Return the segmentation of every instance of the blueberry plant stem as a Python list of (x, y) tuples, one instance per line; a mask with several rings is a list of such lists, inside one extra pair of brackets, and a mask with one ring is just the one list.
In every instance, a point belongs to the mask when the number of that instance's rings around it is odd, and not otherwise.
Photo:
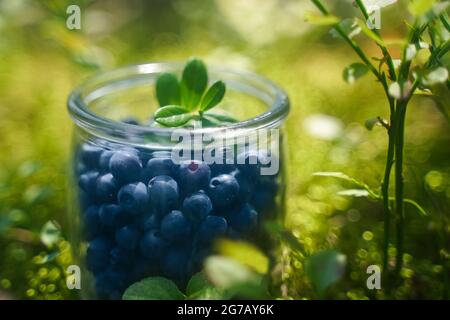
[(395, 269), (395, 276), (398, 281), (403, 264), (404, 242), (404, 210), (403, 206), (404, 190), (403, 165), (404, 141), (404, 131), (406, 112), (406, 103), (401, 102), (397, 104), (396, 117), (397, 127), (395, 141), (395, 205), (396, 211), (397, 247), (397, 251)]

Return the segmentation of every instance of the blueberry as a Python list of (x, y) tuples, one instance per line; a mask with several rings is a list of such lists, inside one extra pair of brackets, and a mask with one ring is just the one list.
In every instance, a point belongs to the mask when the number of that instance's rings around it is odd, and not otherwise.
[(211, 215), (206, 217), (204, 221), (201, 223), (198, 234), (200, 241), (207, 243), (210, 243), (218, 237), (225, 235), (227, 231), (227, 222), (225, 218), (220, 216), (215, 216)]
[(137, 181), (139, 180), (141, 173), (142, 166), (138, 155), (128, 150), (121, 150), (114, 153), (110, 160), (109, 165), (111, 172), (116, 179), (121, 183), (127, 183)]
[(255, 183), (255, 179), (251, 179), (251, 178), (245, 175), (238, 170), (236, 170), (231, 173), (235, 178), (239, 185), (239, 196), (238, 194), (239, 201), (243, 203), (248, 201), (250, 198), (252, 194), (255, 187), (254, 185)]
[(175, 242), (181, 241), (189, 237), (191, 231), (191, 227), (190, 223), (187, 218), (183, 215), (181, 211), (173, 210), (172, 212), (165, 216), (161, 222), (161, 232), (164, 238), (170, 241)]
[(116, 152), (109, 150), (104, 150), (101, 154), (99, 160), (99, 169), (103, 172), (109, 171), (109, 163), (111, 158), (114, 154)]
[(181, 164), (178, 171), (178, 179), (181, 187), (184, 192), (188, 194), (197, 191), (201, 189), (206, 189), (208, 185), (210, 179), (211, 173), (209, 166), (204, 162), (193, 160)]
[(143, 183), (139, 182), (140, 183), (134, 183), (123, 186), (119, 191), (117, 196), (119, 205), (125, 210), (130, 213), (134, 215), (145, 212), (148, 208), (149, 202), (149, 196), (147, 191), (147, 187)]
[(140, 233), (139, 233), (138, 229), (131, 225), (127, 225), (117, 230), (115, 235), (115, 239), (119, 247), (125, 249), (130, 250), (134, 249), (137, 245), (139, 240)]
[(239, 194), (239, 185), (237, 181), (234, 176), (227, 174), (222, 174), (218, 176), (211, 179), (209, 186), (208, 192), (215, 207), (221, 208), (233, 205)]
[(95, 194), (96, 185), (96, 181), (98, 176), (99, 175), (97, 171), (88, 171), (80, 176), (79, 179), (78, 184), (80, 188), (88, 194), (91, 195)]
[(212, 210), (212, 204), (210, 198), (203, 192), (197, 192), (185, 198), (183, 202), (182, 210), (186, 217), (192, 221), (199, 221), (206, 217)]
[(160, 223), (160, 221), (158, 217), (154, 214), (143, 214), (136, 220), (136, 224), (139, 229), (143, 231), (147, 231), (153, 229), (159, 229)]
[(92, 239), (100, 233), (101, 229), (100, 219), (99, 212), (99, 207), (95, 206), (89, 206), (86, 210), (84, 216), (84, 231), (86, 238), (86, 239), (90, 240)]
[(124, 213), (122, 208), (118, 205), (114, 204), (105, 204), (100, 207), (99, 214), (100, 222), (109, 230), (113, 230), (124, 225), (126, 221), (125, 213)]
[(133, 264), (134, 254), (133, 256), (133, 251), (128, 250), (118, 247), (114, 247), (110, 252), (110, 261), (111, 265), (115, 265), (123, 267), (125, 267), (129, 266)]
[(121, 299), (122, 294), (125, 289), (130, 285), (130, 277), (126, 271), (122, 270), (118, 270), (114, 267), (110, 267), (96, 277), (96, 287), (98, 295), (103, 298), (112, 299)]
[(228, 220), (229, 223), (232, 228), (239, 232), (244, 232), (242, 233), (248, 232), (252, 230), (256, 227), (258, 220), (258, 213), (254, 210), (252, 206), (247, 203), (242, 206), (240, 210), (234, 212), (229, 215)]
[(190, 273), (190, 257), (191, 249), (189, 245), (180, 245), (182, 246), (173, 247), (166, 251), (163, 257), (162, 256), (161, 266), (163, 273), (169, 278), (174, 280), (178, 284), (183, 287)]
[(111, 242), (107, 238), (103, 237), (98, 237), (90, 242), (86, 254), (86, 258), (87, 268), (93, 272), (97, 273), (103, 270), (108, 266), (109, 262), (109, 255), (111, 248)]
[(94, 169), (98, 168), (99, 160), (99, 158), (103, 150), (103, 149), (100, 148), (89, 144), (83, 144), (81, 147), (80, 153), (80, 157), (83, 163), (89, 168)]
[(165, 214), (176, 206), (178, 199), (179, 194), (177, 182), (169, 176), (163, 175), (161, 176), (157, 176), (150, 180), (148, 187), (148, 191), (150, 196), (150, 200), (153, 208), (155, 209), (157, 214), (161, 216)]
[(115, 200), (119, 188), (118, 183), (114, 177), (113, 178), (112, 174), (109, 173), (98, 177), (96, 184), (96, 190), (95, 194), (98, 200), (102, 202), (111, 202)]
[(95, 200), (91, 195), (87, 193), (82, 190), (79, 190), (78, 198), (79, 200), (80, 207), (83, 211), (84, 210), (91, 205), (95, 204)]
[(143, 236), (140, 242), (140, 249), (141, 255), (147, 259), (159, 259), (164, 251), (166, 247), (166, 242), (161, 236), (158, 230), (154, 229), (146, 232)]
[(270, 191), (262, 189), (263, 190), (256, 190), (252, 195), (250, 201), (253, 206), (260, 212), (262, 212), (273, 209), (273, 208), (275, 204), (275, 194), (274, 194)]
[(173, 176), (175, 172), (175, 165), (170, 158), (162, 158), (156, 157), (149, 160), (145, 166), (142, 172), (142, 181), (146, 183), (156, 176), (162, 175)]

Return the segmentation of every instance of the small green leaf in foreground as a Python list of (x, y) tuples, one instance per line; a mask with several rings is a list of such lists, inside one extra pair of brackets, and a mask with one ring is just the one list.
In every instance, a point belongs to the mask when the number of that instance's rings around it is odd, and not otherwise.
[(169, 73), (162, 73), (158, 78), (156, 82), (156, 95), (161, 108), (167, 105), (176, 104), (180, 104), (180, 90), (178, 81), (176, 75)]
[(208, 78), (206, 66), (204, 64), (201, 60), (193, 58), (189, 60), (185, 67), (183, 71), (181, 85), (182, 102), (186, 108), (190, 109), (195, 108), (202, 96), (206, 88), (208, 82)]
[(357, 80), (365, 75), (369, 70), (367, 66), (361, 63), (353, 63), (345, 68), (343, 72), (343, 77), (346, 82), (350, 84), (352, 84)]
[(223, 81), (217, 81), (210, 87), (204, 96), (201, 102), (200, 109), (202, 111), (206, 111), (216, 106), (223, 99), (226, 90), (225, 85)]
[(328, 250), (326, 251), (318, 252), (307, 259), (305, 266), (305, 271), (308, 278), (319, 295), (319, 296), (323, 296), (327, 288), (335, 283), (343, 276), (346, 265), (346, 256), (334, 250)]
[(133, 284), (127, 289), (123, 295), (123, 300), (183, 300), (184, 296), (177, 287), (174, 282), (162, 277), (150, 277)]
[(194, 116), (190, 114), (188, 110), (180, 106), (174, 105), (168, 105), (157, 110), (154, 115), (154, 118), (156, 122), (165, 126), (174, 127), (180, 126), (186, 123), (191, 120)]

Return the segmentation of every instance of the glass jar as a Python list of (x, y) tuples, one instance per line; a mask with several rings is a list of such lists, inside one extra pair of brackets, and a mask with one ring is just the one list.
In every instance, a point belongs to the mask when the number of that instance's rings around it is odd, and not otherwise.
[(288, 98), (282, 90), (268, 80), (254, 74), (214, 68), (209, 70), (210, 81), (223, 80), (227, 86), (227, 93), (222, 104), (224, 110), (238, 118), (239, 122), (223, 126), (196, 127), (183, 129), (158, 127), (149, 120), (157, 106), (153, 86), (158, 75), (163, 72), (181, 73), (182, 65), (174, 63), (151, 63), (121, 68), (96, 75), (74, 90), (68, 100), (68, 108), (75, 125), (73, 137), (70, 208), (71, 243), (76, 263), (81, 267), (82, 297), (87, 298), (120, 299), (125, 289), (133, 283), (148, 276), (162, 276), (171, 279), (183, 290), (190, 277), (201, 269), (203, 260), (211, 254), (217, 239), (226, 238), (250, 241), (270, 256), (273, 245), (265, 232), (264, 221), (283, 219), (285, 185), (284, 178), (283, 135), (280, 128), (289, 110)]

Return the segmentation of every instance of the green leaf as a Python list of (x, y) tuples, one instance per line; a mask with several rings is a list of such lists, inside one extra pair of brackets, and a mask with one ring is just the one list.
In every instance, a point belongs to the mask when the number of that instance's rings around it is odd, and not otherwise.
[(185, 297), (180, 291), (174, 282), (162, 277), (150, 277), (133, 284), (127, 288), (123, 295), (123, 300), (183, 300)]
[(257, 248), (253, 245), (249, 243), (243, 241), (239, 241), (227, 240), (223, 239), (218, 244), (218, 250), (221, 255), (232, 258), (237, 261), (249, 267), (258, 272), (263, 274), (268, 272), (269, 264), (269, 259)]
[(305, 20), (309, 23), (315, 25), (334, 25), (340, 22), (339, 18), (335, 16), (330, 14), (328, 15), (317, 14), (313, 12), (307, 12), (305, 15)]
[(343, 190), (338, 192), (337, 194), (341, 196), (362, 197), (369, 197), (369, 195), (370, 195), (368, 191), (364, 189), (346, 189), (348, 190)]
[(411, 199), (407, 198), (403, 200), (403, 202), (411, 205), (417, 209), (419, 213), (423, 216), (428, 216), (428, 213), (415, 201)]
[(205, 271), (208, 277), (215, 286), (225, 291), (227, 295), (253, 299), (268, 299), (267, 280), (264, 276), (252, 271), (251, 269), (236, 261), (227, 257), (215, 256), (211, 256), (205, 260)]
[(359, 27), (361, 28), (362, 32), (381, 46), (385, 46), (385, 44), (381, 38), (373, 31), (367, 26), (366, 22), (360, 19), (358, 19), (356, 20)]
[(212, 285), (208, 280), (204, 272), (199, 272), (192, 276), (188, 283), (186, 291), (186, 295), (188, 296), (188, 299), (205, 300), (210, 300), (225, 299), (225, 295)]
[(176, 75), (169, 73), (162, 73), (158, 78), (156, 82), (156, 94), (160, 107), (168, 105), (179, 104), (180, 102), (180, 87)]
[(186, 293), (189, 296), (201, 290), (202, 290), (208, 286), (211, 286), (211, 283), (208, 281), (204, 272), (199, 272), (195, 274), (194, 274), (189, 281), (187, 286)]
[(226, 88), (225, 83), (222, 81), (217, 81), (210, 87), (204, 96), (201, 102), (200, 109), (202, 111), (206, 111), (216, 106), (223, 98), (225, 94)]
[(354, 63), (349, 66), (348, 66), (344, 69), (343, 76), (344, 79), (347, 83), (352, 84), (357, 80), (363, 76), (369, 71), (368, 67), (364, 64), (360, 63)]
[(327, 288), (339, 281), (345, 272), (346, 262), (346, 256), (334, 250), (328, 250), (326, 251), (319, 252), (307, 258), (305, 265), (305, 271), (306, 275), (319, 295), (319, 296), (323, 296)]
[(172, 127), (177, 127), (182, 125), (186, 123), (191, 120), (194, 116), (186, 109), (180, 106), (174, 105), (165, 106), (160, 108), (155, 112), (154, 117), (156, 122), (165, 126)]
[(379, 121), (378, 117), (374, 117), (376, 118), (371, 118), (366, 120), (365, 122), (365, 126), (368, 130), (372, 130), (373, 129), (375, 125), (379, 123)]
[(206, 113), (202, 115), (205, 117), (210, 118), (211, 118), (219, 123), (237, 123), (238, 121), (238, 120), (230, 116), (222, 114), (210, 113)]
[(187, 108), (191, 110), (197, 106), (206, 88), (208, 80), (207, 72), (206, 68), (204, 64), (201, 60), (193, 58), (189, 60), (185, 67), (183, 71), (182, 77), (181, 88), (182, 99), (183, 105)]
[[(348, 18), (343, 20), (338, 24), (340, 27), (344, 32), (350, 39), (357, 35), (361, 32), (361, 28), (358, 25), (354, 19), (353, 19)], [(336, 38), (343, 39), (341, 35), (340, 35), (334, 28), (330, 30), (330, 34), (334, 37)]]
[(341, 172), (317, 172), (313, 173), (313, 176), (330, 177), (336, 178), (344, 180), (351, 182), (353, 182), (353, 178), (352, 178), (345, 174)]
[(58, 243), (61, 238), (61, 229), (59, 224), (55, 221), (47, 221), (42, 228), (40, 233), (40, 237), (41, 241), (46, 247), (51, 248)]

